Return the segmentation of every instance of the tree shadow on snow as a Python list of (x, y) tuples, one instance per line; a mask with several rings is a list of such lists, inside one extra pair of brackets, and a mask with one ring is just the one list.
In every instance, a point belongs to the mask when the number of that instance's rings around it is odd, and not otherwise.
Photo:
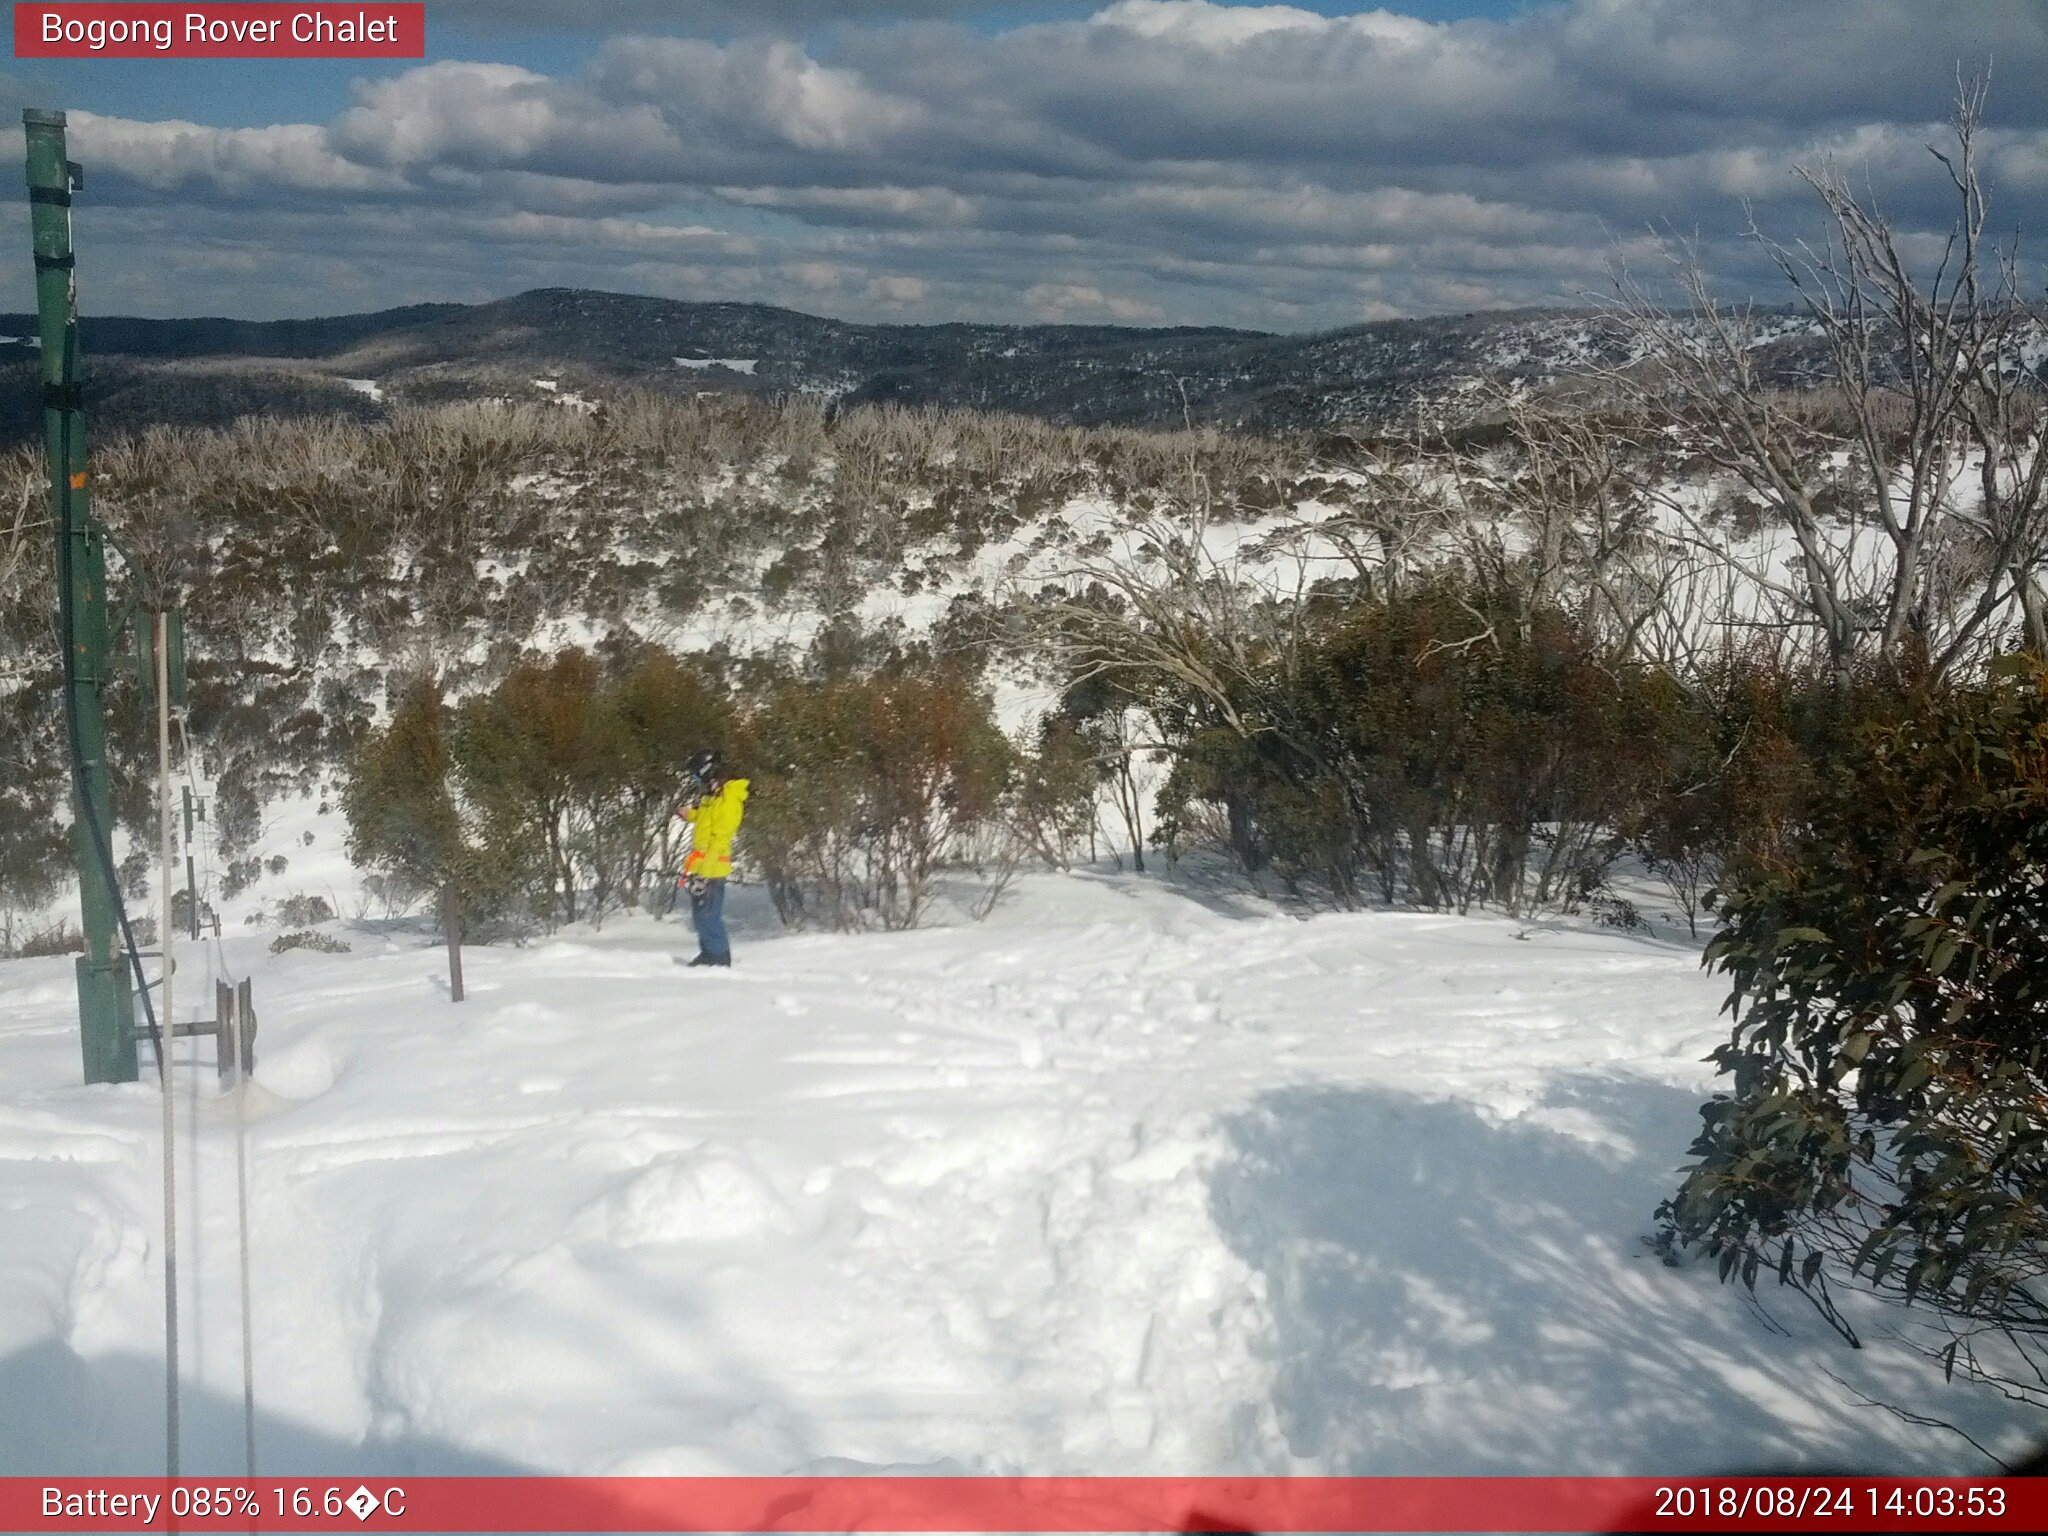
[[(164, 1467), (163, 1365), (157, 1358), (123, 1355), (87, 1360), (55, 1339), (46, 1339), (0, 1361), (0, 1477), (160, 1476)], [(260, 1474), (289, 1476), (509, 1476), (530, 1474), (534, 1469), (422, 1437), (374, 1438), (354, 1443), (258, 1408), (256, 1419), (257, 1464)], [(183, 1476), (238, 1475), (246, 1469), (242, 1400), (187, 1383), (180, 1394), (180, 1469)]]
[[(1667, 1475), (1770, 1465), (1783, 1469), (1854, 1459), (1853, 1447), (1885, 1447), (1879, 1472), (1961, 1475), (1981, 1472), (1980, 1459), (1952, 1435), (1902, 1430), (1881, 1411), (1853, 1404), (1810, 1364), (1817, 1353), (1838, 1373), (1872, 1388), (1870, 1352), (1853, 1357), (1795, 1303), (1773, 1311), (1792, 1336), (1775, 1335), (1707, 1269), (1668, 1270), (1641, 1242), (1697, 1127), (1697, 1095), (1640, 1080), (1586, 1075), (1559, 1083), (1527, 1119), (1494, 1124), (1467, 1107), (1374, 1090), (1298, 1088), (1267, 1095), (1226, 1127), (1235, 1155), (1212, 1176), (1211, 1215), (1231, 1248), (1266, 1279), (1275, 1413), (1293, 1451), (1337, 1475)], [(1967, 1404), (1916, 1363), (1900, 1376), (1928, 1399), (1909, 1405), (1952, 1418)]]
[(1187, 854), (1170, 862), (1162, 854), (1153, 857), (1142, 874), (1117, 867), (1108, 858), (1069, 870), (1071, 877), (1089, 882), (1126, 903), (1140, 903), (1161, 890), (1221, 917), (1238, 920), (1271, 918), (1277, 914), (1299, 915), (1245, 878), (1233, 866), (1220, 858)]

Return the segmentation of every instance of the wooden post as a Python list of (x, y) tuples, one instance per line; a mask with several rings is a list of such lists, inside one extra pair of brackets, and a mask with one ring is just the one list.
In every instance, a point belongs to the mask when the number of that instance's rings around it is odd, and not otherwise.
[(462, 933), (459, 894), (456, 884), (452, 880), (442, 887), (442, 912), (448, 949), (451, 1001), (461, 1002), (465, 996), (461, 955)]
[(224, 1092), (237, 1081), (240, 1056), (240, 1032), (235, 993), (223, 982), (216, 979), (216, 1009), (215, 1034), (218, 1075)]
[(245, 1078), (253, 1074), (254, 1046), (258, 1023), (253, 1003), (252, 982), (245, 978), (237, 983), (235, 994), (235, 1013), (240, 1069)]
[(192, 852), (194, 827), (192, 794), (189, 785), (183, 788), (183, 828), (186, 851), (185, 858), (187, 880), (188, 930), (190, 939), (196, 942), (201, 936), (194, 858)]

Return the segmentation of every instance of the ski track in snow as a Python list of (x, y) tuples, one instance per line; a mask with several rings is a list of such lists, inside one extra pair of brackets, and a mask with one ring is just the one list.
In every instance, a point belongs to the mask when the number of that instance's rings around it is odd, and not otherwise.
[[(989, 923), (896, 935), (780, 935), (755, 892), (735, 892), (739, 966), (727, 975), (677, 969), (684, 929), (643, 918), (467, 956), (470, 1001), (446, 1001), (441, 952), (405, 928), (344, 927), (355, 953), (266, 955), (259, 934), (229, 938), (232, 963), (254, 974), (263, 1032), (250, 1111), (262, 1467), (279, 1472), (777, 1473), (884, 1466), (992, 1473), (1670, 1473), (1818, 1463), (1939, 1472), (1973, 1467), (1956, 1443), (1857, 1404), (1822, 1371), (2013, 1448), (2027, 1424), (1981, 1391), (1949, 1385), (1881, 1335), (1851, 1354), (1802, 1310), (1780, 1306), (1775, 1336), (1702, 1266), (1667, 1270), (1642, 1248), (1710, 1089), (1720, 990), (1688, 944), (1605, 930), (1383, 911), (1292, 920), (1250, 901), (1159, 878), (1051, 874), (1021, 881)], [(78, 1087), (68, 959), (0, 965), (0, 1473), (150, 1472), (161, 1455), (155, 1087)], [(213, 1095), (210, 1046), (183, 1045), (180, 1125), (188, 1470), (201, 1475), (240, 1467), (231, 1103)]]

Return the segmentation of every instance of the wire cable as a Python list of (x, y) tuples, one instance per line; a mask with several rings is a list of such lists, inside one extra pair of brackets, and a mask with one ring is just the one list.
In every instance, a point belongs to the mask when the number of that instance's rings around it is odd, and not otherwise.
[[(215, 863), (213, 823), (202, 819), (196, 824), (207, 829), (199, 839), (201, 851), (200, 867), (203, 873), (203, 885), (209, 894), (217, 893), (219, 882)], [(187, 784), (191, 790), (196, 803), (207, 800), (193, 766), (195, 760), (187, 733), (186, 721), (181, 713), (176, 719), (180, 735)], [(210, 927), (211, 951), (220, 976), (235, 984), (241, 979), (228, 960), (219, 928), (216, 908), (216, 921)]]
[[(169, 628), (167, 614), (160, 610), (154, 616), (153, 647), (158, 724), (159, 898), (159, 954), (167, 1069), (161, 1079), (164, 1198), (165, 1262), (169, 1283), (166, 1310), (166, 1345), (168, 1369), (167, 1459), (172, 1477), (177, 1474), (179, 1441), (177, 1374), (179, 1358), (175, 1276), (177, 1256), (175, 1173), (175, 1073), (167, 1067), (174, 1066), (175, 1040), (174, 982), (176, 966), (173, 948), (170, 876), (173, 827), (169, 796), (170, 768)], [(197, 1158), (193, 1162), (196, 1201)]]
[[(163, 1090), (167, 1097), (171, 1090), (171, 1058), (153, 1003), (111, 853), (111, 845), (92, 798), (81, 740), (82, 723), (78, 703), (73, 503), (70, 471), (75, 413), (61, 412), (59, 463), (53, 467), (59, 525), (59, 601), (70, 769), (79, 816), (102, 873), (135, 978)], [(179, 1430), (174, 1168), (167, 1134), (164, 1163), (166, 1364), (166, 1475), (178, 1475)], [(76, 310), (66, 333), (66, 378), (75, 373)]]
[[(231, 1035), (216, 1037), (217, 1049), (234, 1052), (236, 1079), (234, 1114), (240, 1319), (242, 1352), (245, 1475), (256, 1476), (255, 1378), (247, 1136), (247, 1091), (250, 1079), (242, 1073), (244, 1032), (250, 1023), (240, 1012), (239, 979), (228, 964), (217, 921), (210, 926), (208, 977), (217, 985), (225, 978), (238, 995), (230, 1005), (236, 1025)], [(203, 805), (205, 800), (196, 771), (185, 710), (173, 715), (178, 730), (185, 781), (194, 801)], [(211, 895), (216, 889), (213, 822), (203, 818), (195, 822), (194, 840), (199, 843), (205, 890)], [(199, 889), (188, 894), (194, 904), (193, 921), (197, 926)]]

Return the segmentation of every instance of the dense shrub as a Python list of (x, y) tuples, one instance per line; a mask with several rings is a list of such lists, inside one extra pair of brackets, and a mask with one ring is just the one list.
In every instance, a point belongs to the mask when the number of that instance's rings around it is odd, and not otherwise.
[(721, 744), (726, 732), (726, 702), (715, 682), (658, 648), (646, 647), (605, 659), (579, 649), (521, 662), (491, 691), (464, 701), (455, 715), (451, 757), (462, 801), (474, 808), (495, 866), (523, 882), (536, 916), (547, 922), (591, 920), (665, 890), (675, 862), (673, 809), (685, 790), (684, 764), (693, 749)]
[(1770, 656), (1731, 652), (1694, 683), (1685, 708), (1663, 716), (1665, 770), (1661, 789), (1640, 804), (1625, 826), (1638, 853), (1662, 876), (1695, 934), (1713, 889), (1730, 867), (1782, 860), (1801, 836), (1825, 771), (1859, 754), (1868, 731), (1908, 719), (1921, 704), (1923, 684), (1878, 668), (1849, 674), (1789, 668)]
[(336, 914), (331, 904), (325, 897), (316, 894), (294, 893), (280, 902), (277, 911), (279, 921), (290, 928), (303, 928), (333, 920)]
[[(1135, 871), (1145, 870), (1144, 806), (1137, 765), (1142, 731), (1142, 701), (1120, 678), (1099, 672), (1070, 684), (1063, 694), (1057, 712), (1047, 721), (1040, 753), (1074, 759), (1073, 767), (1063, 770), (1078, 775), (1083, 764), (1092, 772), (1093, 792), (1088, 795), (1087, 831), (1092, 844), (1096, 820), (1096, 801), (1104, 796), (1120, 827)], [(1115, 855), (1120, 869), (1123, 855), (1120, 850)], [(1078, 785), (1068, 791), (1078, 795)]]
[(1667, 744), (1681, 729), (1688, 702), (1668, 678), (1647, 668), (1613, 664), (1566, 614), (1444, 575), (1374, 599), (1319, 604), (1287, 672), (1274, 674), (1246, 711), (1259, 727), (1251, 732), (1210, 725), (1185, 732), (1163, 802), (1173, 831), (1188, 824), (1194, 800), (1222, 806), (1230, 848), (1250, 870), (1272, 862), (1289, 881), (1309, 880), (1347, 904), (1365, 892), (1460, 910), (1490, 902), (1515, 911), (1589, 889), (1622, 846), (1621, 831), (1661, 789), (1671, 768)]
[(351, 946), (343, 940), (311, 930), (299, 929), (278, 934), (271, 942), (268, 950), (273, 956), (296, 950), (306, 950), (327, 954), (342, 954), (351, 952)]
[(0, 792), (0, 955), (9, 954), (41, 927), (41, 915), (69, 883), (72, 869), (70, 839), (51, 811), (36, 813), (25, 808), (31, 797)]
[(687, 786), (682, 765), (698, 747), (722, 748), (732, 773), (752, 780), (738, 856), (741, 875), (762, 878), (785, 922), (850, 927), (912, 927), (929, 913), (939, 874), (952, 868), (978, 876), (962, 905), (981, 916), (1025, 856), (1065, 863), (1092, 830), (1096, 762), (1068, 723), (1048, 722), (1035, 751), (1016, 749), (995, 724), (990, 700), (965, 672), (901, 652), (848, 624), (822, 630), (804, 671), (760, 660), (734, 668), (739, 687), (653, 646), (524, 658), (494, 687), (448, 710), (433, 683), (414, 684), (359, 752), (343, 798), (353, 859), (377, 868), (393, 907), (455, 882), (469, 917), (524, 914), (544, 923), (599, 919), (618, 907), (669, 899), (687, 830), (672, 814)]
[(684, 763), (695, 749), (723, 742), (727, 706), (716, 683), (655, 646), (605, 661), (585, 650), (520, 662), (493, 691), (464, 701), (455, 721), (455, 766), (463, 794), (480, 811), (487, 843), (523, 869), (539, 918), (552, 923), (603, 919), (606, 912), (665, 890), (674, 864), (674, 809), (686, 787)]
[[(2039, 1285), (2048, 1274), (2048, 1077), (2042, 1046), (2048, 1027), (2048, 671), (2013, 663), (1989, 684), (1921, 696), (1894, 721), (1860, 725), (1836, 757), (1819, 765), (1810, 809), (1782, 845), (1745, 855), (1731, 871), (1709, 960), (1731, 981), (1735, 1030), (1713, 1058), (1731, 1085), (1704, 1108), (1696, 1164), (1659, 1214), (1667, 1256), (1695, 1243), (1718, 1258), (1722, 1276), (1753, 1286), (1767, 1272), (1805, 1295), (1847, 1331), (1828, 1294), (1831, 1277), (1931, 1304), (1950, 1326), (1946, 1363), (2001, 1377), (2005, 1386), (2036, 1402), (2048, 1310)], [(1989, 1364), (1975, 1344), (1988, 1332), (2019, 1346), (2025, 1363)]]
[(13, 941), (0, 957), (9, 958), (33, 958), (85, 952), (83, 932), (67, 920), (60, 920), (51, 927), (26, 934)]
[(994, 722), (989, 701), (962, 673), (897, 666), (870, 674), (788, 679), (771, 688), (748, 723), (742, 750), (755, 782), (746, 829), (747, 859), (762, 875), (785, 922), (902, 928), (915, 925), (927, 909), (938, 871), (987, 847), (981, 835), (1004, 817), (1014, 754)]
[(515, 898), (522, 872), (519, 861), (485, 839), (475, 817), (466, 814), (453, 790), (447, 709), (438, 680), (422, 675), (399, 689), (387, 727), (371, 735), (358, 751), (341, 794), (350, 860), (405, 888), (433, 892), (444, 901), (443, 913), (465, 913), (473, 921), (500, 916)]
[(1098, 789), (1105, 775), (1100, 751), (1081, 726), (1064, 713), (1054, 713), (1040, 722), (1035, 751), (1018, 756), (1013, 776), (1011, 830), (1025, 849), (1049, 866), (1065, 868), (1083, 854), (1094, 857)]

